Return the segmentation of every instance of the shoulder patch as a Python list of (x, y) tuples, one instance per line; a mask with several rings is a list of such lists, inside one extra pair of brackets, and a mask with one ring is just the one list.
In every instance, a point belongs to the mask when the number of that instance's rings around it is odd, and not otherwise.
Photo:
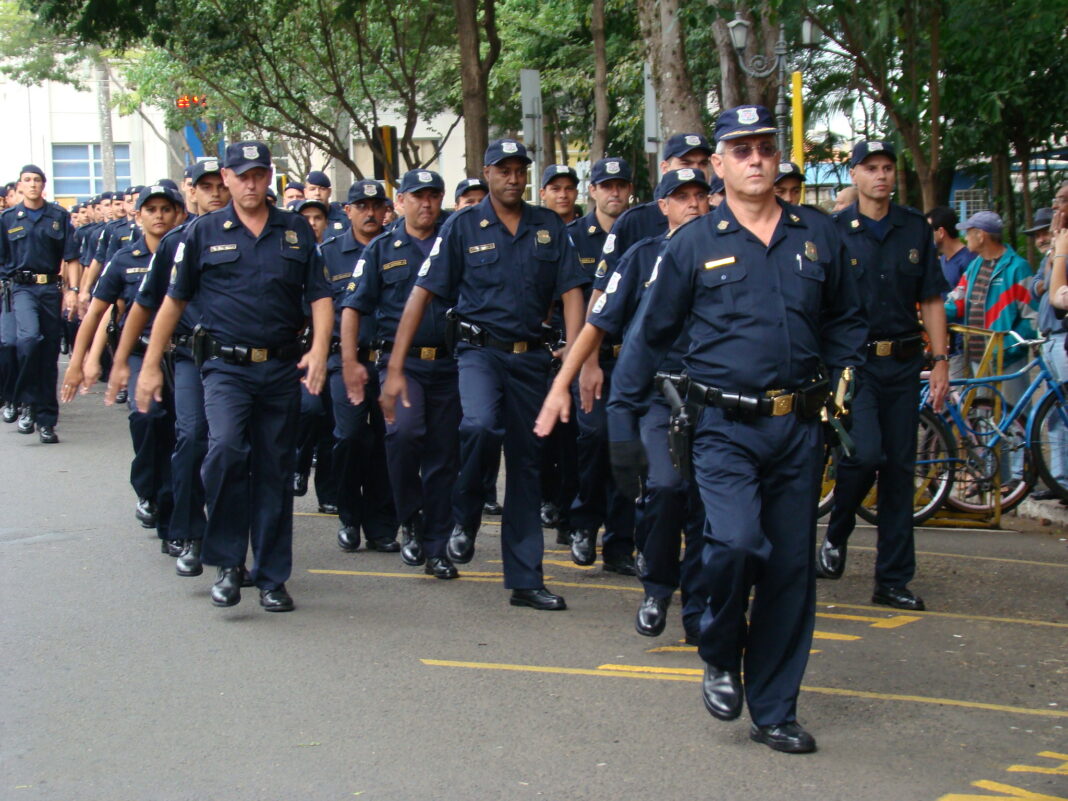
[(357, 261), (357, 262), (353, 270), (352, 277), (354, 278), (358, 278), (362, 277), (364, 270), (365, 264), (365, 260), (362, 258)]
[(429, 258), (425, 259), (420, 268), (417, 275), (418, 277), (422, 277), (426, 276), (429, 272), (431, 263)]
[(607, 295), (602, 295), (596, 302), (593, 307), (592, 312), (596, 314), (601, 312), (606, 304), (607, 300)]
[(610, 279), (607, 285), (605, 292), (606, 294), (610, 294), (616, 291), (621, 280), (621, 275), (619, 272), (615, 272)]
[(595, 273), (595, 277), (602, 278), (606, 276), (608, 267), (606, 261), (602, 259), (597, 265)]
[(616, 238), (615, 234), (609, 234), (607, 238), (603, 247), (603, 253), (608, 254), (614, 252), (615, 246), (615, 242)]

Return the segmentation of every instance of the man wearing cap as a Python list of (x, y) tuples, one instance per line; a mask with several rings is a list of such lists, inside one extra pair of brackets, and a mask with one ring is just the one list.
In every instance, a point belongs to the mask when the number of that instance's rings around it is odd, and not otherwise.
[[(959, 219), (957, 214), (952, 208), (945, 206), (938, 206), (926, 213), (926, 218), (931, 226), (936, 249), (939, 255), (939, 261), (948, 289), (956, 286), (968, 265), (974, 257), (961, 240), (958, 228)], [(950, 333), (949, 356), (949, 373), (950, 381), (970, 377), (970, 371), (962, 351), (962, 335)]]
[[(80, 386), (83, 392), (88, 392), (102, 374), (100, 358), (107, 340), (109, 317), (121, 328), (131, 310), (140, 286), (149, 271), (149, 266), (163, 236), (174, 228), (184, 202), (178, 191), (161, 185), (153, 185), (140, 190), (135, 212), (140, 233), (133, 242), (121, 248), (108, 262), (93, 292), (93, 299), (72, 350), (70, 364), (64, 377), (61, 395), (63, 402), (71, 402)], [(163, 553), (173, 557), (180, 556), (185, 540), (171, 534), (170, 523), (173, 506), (171, 463), (175, 434), (173, 396), (169, 385), (159, 401), (154, 401), (144, 413), (130, 400), (129, 427), (134, 456), (131, 463), (130, 480), (138, 499), (139, 509), (151, 509), (151, 516)], [(141, 369), (141, 356), (139, 352), (129, 355), (128, 370), (136, 378)]]
[(785, 202), (795, 205), (801, 204), (802, 185), (805, 181), (805, 175), (799, 166), (792, 162), (784, 162), (779, 165), (778, 174), (775, 181), (775, 194)]
[(0, 214), (0, 349), (8, 348), (6, 359), (9, 376), (5, 400), (22, 408), (18, 421), (18, 432), (31, 435), (38, 426), (40, 442), (48, 444), (59, 442), (54, 429), (58, 419), (56, 390), (61, 323), (60, 283), (64, 274), (72, 276), (80, 274), (79, 254), (69, 213), (60, 205), (46, 201), (44, 197), (46, 179), (43, 170), (30, 163), (20, 170), (19, 184), (22, 200)]
[[(398, 524), (387, 463), (385, 440), (385, 421), (378, 405), (379, 382), (375, 346), (377, 337), (373, 317), (360, 327), (359, 340), (341, 338), (342, 302), (358, 286), (364, 249), (382, 233), (385, 213), (385, 190), (380, 182), (362, 179), (351, 185), (345, 210), (351, 223), (349, 229), (327, 241), (321, 248), (335, 301), (335, 317), (328, 365), (330, 394), (333, 405), (335, 443), (332, 466), (336, 479), (339, 524), (337, 544), (344, 552), (355, 552), (361, 544), (361, 527), (368, 550), (392, 553), (401, 549), (396, 540)], [(342, 367), (347, 357), (350, 364), (358, 363), (366, 373), (365, 396), (361, 403), (352, 403), (346, 390)]]
[[(456, 360), (446, 347), (445, 336), (447, 303), (434, 296), (416, 332), (403, 364), (410, 405), (395, 407), (395, 418), (387, 427), (385, 444), (391, 483), (402, 536), (401, 559), (410, 566), (425, 565), (425, 573), (445, 580), (457, 578), (458, 572), (445, 551), (453, 523), (453, 495), (459, 464), (459, 428), (461, 413)], [(441, 225), (441, 209), (445, 184), (438, 173), (419, 169), (405, 173), (400, 186), (402, 221), (394, 230), (375, 239), (364, 251), (352, 278), (355, 287), (342, 302), (342, 357), (345, 388), (351, 401), (358, 406), (366, 401), (367, 370), (355, 357), (364, 326), (375, 326), (382, 351), (379, 371), (386, 369), (394, 354), (397, 328), (420, 265), (426, 260)]]
[(455, 208), (458, 210), (470, 205), (477, 205), (488, 193), (488, 189), (485, 182), (482, 178), (477, 177), (473, 178), (468, 178), (458, 183), (454, 194)]
[(295, 201), (303, 201), (305, 198), (305, 185), (298, 181), (288, 181), (283, 191), (283, 201), (287, 207)]
[[(182, 544), (174, 566), (178, 576), (185, 577), (199, 576), (203, 571), (201, 556), (205, 525), (205, 493), (200, 471), (209, 444), (201, 375), (190, 345), (200, 317), (194, 302), (186, 306), (171, 338), (175, 424), (175, 442), (171, 460), (171, 482), (174, 504), (170, 519), (170, 538)], [(188, 226), (188, 221), (172, 230), (161, 240), (126, 318), (109, 377), (104, 403), (111, 404), (126, 390), (130, 378), (129, 357), (136, 352), (143, 352), (148, 336), (144, 333), (166, 295), (176, 252)], [(202, 216), (225, 207), (231, 200), (229, 191), (223, 182), (218, 159), (205, 159), (191, 165), (192, 197)], [(157, 515), (155, 508), (138, 506), (137, 515), (143, 524)]]
[(306, 178), (303, 189), (305, 199), (320, 201), (328, 206), (328, 229), (331, 235), (340, 234), (350, 226), (351, 221), (339, 202), (331, 202), (332, 188), (331, 181), (323, 171), (310, 171)]
[[(333, 309), (311, 228), (301, 216), (276, 210), (265, 202), (272, 171), (271, 154), (264, 143), (245, 141), (228, 145), (221, 175), (232, 195), (231, 205), (192, 221), (176, 251), (168, 295), (157, 314), (137, 388), (137, 408), (147, 411), (153, 398), (162, 399), (163, 376), (159, 365), (188, 301), (198, 301), (204, 338), (198, 342), (210, 436), (202, 473), (206, 493), (207, 515), (202, 561), (219, 569), (210, 597), (217, 607), (239, 603), (245, 557), (250, 540), (255, 561), (250, 578), (260, 590), (260, 604), (269, 611), (291, 611), (295, 604), (284, 586), (292, 571), (292, 477), (295, 428), (301, 379), (315, 393), (323, 385)], [(311, 305), (313, 338), (310, 350), (301, 357), (299, 334), (305, 323), (304, 302)]]
[[(684, 480), (673, 466), (668, 449), (668, 423), (670, 409), (657, 393), (651, 398), (649, 411), (641, 418), (641, 437), (650, 461), (634, 534), (644, 558), (640, 576), (646, 592), (636, 616), (635, 629), (644, 636), (657, 636), (663, 632), (672, 595), (682, 584), (683, 623), (688, 643), (696, 644), (702, 607), (698, 578), (704, 515), (695, 483)], [(590, 356), (603, 351), (605, 338), (619, 342), (636, 311), (654, 270), (662, 246), (677, 228), (709, 211), (709, 188), (702, 172), (686, 168), (665, 173), (657, 187), (656, 199), (668, 221), (669, 231), (661, 236), (645, 238), (627, 250), (610, 276), (597, 277), (594, 282), (603, 293), (592, 307), (587, 322), (542, 407), (535, 430), (541, 436), (571, 414), (568, 384), (592, 363)], [(683, 331), (659, 367), (657, 372), (677, 374), (683, 372), (682, 359), (689, 347), (689, 332)], [(680, 535), (684, 531), (687, 545), (680, 576)], [(616, 491), (614, 479), (608, 482), (614, 493), (634, 508), (634, 499)], [(576, 403), (576, 414), (591, 400), (587, 397)], [(609, 467), (606, 455), (602, 477)]]
[(948, 288), (938, 262), (930, 226), (919, 211), (890, 202), (896, 180), (896, 156), (891, 142), (861, 141), (851, 151), (850, 176), (858, 192), (858, 202), (833, 216), (842, 237), (870, 329), (866, 362), (857, 373), (850, 425), (857, 452), (839, 460), (831, 516), (817, 560), (817, 572), (821, 578), (838, 579), (844, 571), (848, 540), (855, 526), (856, 511), (877, 479), (879, 499), (877, 551), (872, 602), (902, 609), (924, 610), (924, 602), (907, 588), (915, 573), (913, 515), (919, 383), (925, 361), (923, 333), (926, 329), (934, 362), (929, 379), (931, 407), (940, 412), (949, 385), (948, 336), (942, 297)]
[(89, 260), (82, 263), (87, 264), (79, 279), (79, 310), (83, 316), (87, 312), (93, 288), (107, 261), (108, 248), (112, 238), (120, 228), (129, 228), (129, 222), (126, 218), (125, 193), (115, 191), (102, 193), (101, 198), (102, 224), (94, 234), (87, 256)]
[(707, 607), (701, 616), (698, 653), (706, 664), (701, 690), (706, 708), (716, 718), (732, 721), (741, 714), (744, 692), (752, 720), (750, 738), (777, 750), (799, 753), (815, 750), (815, 739), (796, 722), (796, 703), (812, 640), (815, 608), (814, 556), (818, 497), (823, 464), (822, 433), (818, 415), (828, 387), (820, 377), (821, 364), (836, 372), (861, 363), (866, 331), (852, 278), (843, 259), (840, 239), (830, 218), (815, 210), (782, 204), (773, 194), (780, 154), (775, 144), (776, 125), (770, 111), (760, 106), (741, 106), (720, 113), (712, 165), (725, 182), (726, 200), (716, 209), (677, 230), (661, 252), (617, 363), (608, 411), (613, 467), (619, 486), (636, 495), (648, 464), (640, 437), (640, 417), (647, 411), (656, 370), (684, 329), (692, 339), (683, 361), (688, 380), (685, 396), (696, 408), (692, 466), (706, 513), (700, 582)]
[[(566, 516), (571, 528), (567, 533), (573, 561), (580, 565), (592, 565), (596, 558), (596, 541), (598, 529), (604, 524), (602, 557), (606, 570), (634, 576), (634, 499), (618, 493), (609, 471), (605, 405), (621, 337), (616, 335), (611, 342), (600, 344), (597, 352), (589, 355), (588, 365), (571, 391), (575, 393), (576, 411), (574, 416), (578, 429), (578, 494)], [(633, 188), (630, 166), (620, 157), (601, 158), (592, 165), (589, 194), (594, 207), (587, 215), (569, 224), (568, 229), (587, 278), (592, 282), (597, 274), (597, 264), (609, 231), (626, 208)], [(587, 305), (592, 284), (583, 290)]]
[[(138, 186), (132, 186), (123, 191), (123, 202), (124, 216), (113, 224), (107, 243), (102, 263), (107, 264), (120, 249), (130, 244), (139, 235), (135, 214), (138, 197), (142, 187)], [(184, 202), (180, 207), (184, 210)]]
[(574, 169), (566, 164), (550, 164), (543, 171), (539, 195), (542, 205), (557, 213), (566, 224), (576, 219), (576, 207), (578, 192), (578, 176)]
[(505, 587), (512, 589), (511, 604), (543, 610), (566, 609), (564, 599), (545, 589), (542, 562), (544, 547), (538, 507), (539, 444), (532, 427), (547, 384), (550, 359), (541, 325), (557, 297), (563, 301), (568, 341), (577, 336), (582, 316), (582, 286), (587, 283), (563, 222), (551, 211), (522, 202), (530, 159), (523, 144), (509, 138), (492, 141), (484, 156), (484, 174), (490, 193), (480, 204), (455, 212), (443, 227), (418, 275), (397, 330), (382, 399), (387, 421), (395, 420), (394, 403), (409, 404), (403, 367), (425, 311), (435, 296), (444, 300), (455, 298), (450, 334), (458, 356), (463, 417), (460, 426), (461, 456), (457, 493), (458, 521), (446, 550), (452, 562), (470, 562), (482, 512), (484, 479), (488, 464), (503, 443), (507, 475), (501, 537)]

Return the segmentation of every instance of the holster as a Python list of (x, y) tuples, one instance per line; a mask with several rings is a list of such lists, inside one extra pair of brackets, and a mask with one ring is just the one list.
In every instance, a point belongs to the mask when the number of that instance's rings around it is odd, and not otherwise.
[(445, 314), (446, 322), (444, 336), (446, 346), (450, 353), (455, 353), (455, 347), (457, 340), (459, 318), (454, 308), (449, 308)]
[(206, 331), (205, 332), (199, 323), (189, 337), (189, 346), (194, 362), (198, 368), (209, 358), (208, 350), (210, 342), (210, 339)]
[(683, 400), (688, 390), (689, 380), (687, 376), (661, 373), (656, 376), (657, 387), (668, 403), (671, 411), (668, 423), (668, 440), (670, 457), (673, 465), (683, 479), (693, 481), (692, 446), (696, 424), (696, 414)]
[(10, 279), (5, 279), (0, 282), (0, 296), (2, 298), (4, 312), (12, 313), (11, 286), (12, 283)]
[(113, 305), (109, 321), (106, 331), (107, 344), (111, 351), (115, 351), (119, 343), (121, 331), (120, 327), (117, 323), (117, 311)]

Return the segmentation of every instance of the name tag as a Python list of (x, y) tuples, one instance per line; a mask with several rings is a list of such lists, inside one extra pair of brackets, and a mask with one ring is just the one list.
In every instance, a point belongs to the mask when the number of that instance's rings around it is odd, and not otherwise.
[(140, 267), (136, 268), (130, 268), (126, 270), (126, 274), (141, 274), (148, 273), (150, 268), (146, 267)]
[(352, 277), (352, 272), (338, 274), (330, 276), (330, 280), (333, 282), (344, 280)]
[(19, 226), (12, 228), (8, 229), (8, 235), (20, 232), (24, 230), (24, 226)]
[(405, 259), (401, 259), (385, 263), (382, 268), (384, 272), (395, 267), (406, 266), (408, 261)]
[(477, 245), (469, 247), (468, 252), (472, 254), (492, 250), (496, 247), (495, 243), (487, 243), (489, 244)]
[(230, 251), (235, 250), (239, 247), (235, 242), (230, 244), (216, 245), (210, 246), (210, 252), (215, 253), (213, 252)]
[(596, 262), (596, 258), (589, 257), (589, 258), (580, 257), (580, 263), (585, 264), (592, 264)]
[(704, 269), (709, 270), (720, 268), (732, 264), (736, 262), (736, 258), (734, 256), (730, 256), (710, 261), (704, 263)]

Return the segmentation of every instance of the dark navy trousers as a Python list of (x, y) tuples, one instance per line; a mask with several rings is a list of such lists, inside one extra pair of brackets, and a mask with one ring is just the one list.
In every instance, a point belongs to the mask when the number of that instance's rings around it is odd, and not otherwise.
[(333, 475), (334, 419), (331, 383), (328, 379), (319, 395), (312, 395), (302, 384), (297, 439), (296, 472), (307, 476), (311, 474), (313, 456), (315, 460), (314, 487), (319, 504), (337, 505), (337, 478)]
[(725, 420), (724, 411), (710, 406), (701, 412), (694, 443), (695, 474), (707, 517), (702, 555), (701, 585), (708, 602), (700, 621), (699, 654), (705, 662), (724, 670), (744, 670), (745, 694), (753, 723), (771, 725), (795, 720), (797, 699), (813, 636), (815, 608), (815, 546), (816, 518), (823, 463), (822, 432), (818, 421), (803, 421), (794, 415), (756, 418), (752, 423)]
[[(395, 423), (386, 426), (385, 446), (397, 515), (399, 521), (408, 521), (422, 509), (423, 515), (423, 548), (428, 557), (443, 557), (454, 522), (453, 500), (459, 467), (459, 427), (462, 416), (458, 383), (458, 369), (455, 359), (424, 360), (407, 358), (404, 367), (410, 408), (397, 403)], [(389, 364), (387, 354), (380, 363), (380, 369), (385, 370)]]
[[(58, 284), (43, 285), (13, 285), (11, 289), (12, 312), (3, 311), (3, 315), (13, 315), (15, 354), (14, 377), (10, 382), (13, 401), (21, 405), (33, 405), (38, 425), (54, 426), (58, 420), (58, 400), (56, 388), (58, 376), (58, 361), (61, 332), (61, 299)], [(10, 333), (11, 321), (4, 326)]]
[[(172, 389), (165, 384), (163, 391), (163, 403), (153, 400), (148, 412), (144, 413), (137, 410), (134, 394), (130, 394), (128, 401), (129, 415), (129, 427), (134, 454), (130, 471), (131, 484), (138, 497), (150, 499), (157, 507), (157, 534), (162, 539), (174, 539), (179, 538), (171, 533), (171, 519), (174, 506), (171, 471), (171, 458), (175, 441), (175, 421)], [(130, 372), (129, 386), (135, 386), (143, 364), (143, 357), (139, 354), (131, 354), (128, 361)]]
[(855, 395), (851, 410), (851, 433), (856, 445), (854, 457), (839, 461), (834, 492), (834, 502), (827, 530), (827, 538), (835, 547), (846, 543), (855, 526), (855, 512), (878, 478), (878, 533), (875, 579), (878, 584), (896, 588), (905, 587), (915, 575), (915, 552), (913, 520), (915, 466), (919, 417), (919, 392), (922, 355), (904, 362), (891, 357), (871, 357), (857, 372)]
[(171, 473), (174, 501), (174, 510), (171, 517), (171, 536), (175, 539), (203, 539), (205, 526), (205, 495), (201, 472), (208, 445), (208, 427), (204, 409), (204, 393), (200, 371), (187, 350), (180, 349), (175, 353), (174, 367), (175, 446), (171, 458)]
[(460, 471), (457, 487), (458, 524), (471, 531), (477, 531), (481, 520), (485, 476), (489, 465), (503, 445), (506, 473), (501, 535), (505, 587), (509, 589), (530, 589), (542, 587), (544, 583), (542, 566), (544, 544), (539, 512), (541, 445), (532, 428), (545, 395), (551, 356), (540, 349), (518, 355), (460, 343), (457, 347), (460, 394), (463, 413), (460, 429)]
[(204, 564), (229, 568), (244, 564), (250, 541), (254, 558), (252, 581), (263, 590), (276, 589), (290, 577), (292, 568), (293, 499), (292, 480), (300, 389), (296, 360), (273, 360), (236, 366), (214, 358), (202, 366), (205, 408), (209, 431), (208, 450), (203, 463), (202, 476), (206, 494), (207, 518), (202, 556)]

